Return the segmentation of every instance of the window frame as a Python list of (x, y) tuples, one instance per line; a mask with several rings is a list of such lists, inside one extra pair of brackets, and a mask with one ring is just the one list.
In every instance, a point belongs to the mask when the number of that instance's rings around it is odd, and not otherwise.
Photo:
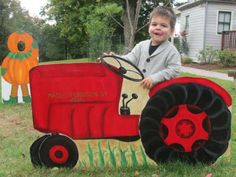
[[(225, 32), (224, 28), (226, 24), (227, 25), (229, 26), (229, 30), (228, 28), (229, 32), (231, 30), (232, 20), (232, 15), (233, 15), (232, 11), (223, 10), (219, 10), (217, 13), (217, 23), (216, 30), (216, 34), (221, 35), (224, 30)], [(223, 22), (219, 21), (220, 15), (220, 13), (223, 13), (224, 15), (224, 20)], [(230, 17), (229, 22), (226, 22), (225, 19), (225, 14), (230, 14)], [(223, 25), (223, 29), (220, 33), (219, 31), (219, 25)]]
[(189, 14), (185, 16), (185, 23), (184, 30), (188, 35), (189, 32), (190, 23), (189, 25), (190, 22), (190, 15)]

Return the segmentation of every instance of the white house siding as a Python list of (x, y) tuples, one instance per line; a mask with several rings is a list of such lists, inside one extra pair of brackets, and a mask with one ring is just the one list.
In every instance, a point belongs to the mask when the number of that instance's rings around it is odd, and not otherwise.
[(214, 47), (216, 49), (220, 49), (221, 47), (221, 34), (217, 34), (218, 18), (218, 12), (221, 11), (228, 11), (232, 12), (231, 17), (231, 30), (236, 30), (236, 6), (231, 4), (226, 3), (222, 3), (208, 2), (209, 3), (208, 6), (206, 29), (205, 47), (210, 46)]
[(187, 37), (187, 41), (189, 46), (189, 50), (188, 55), (190, 57), (194, 60), (196, 61), (198, 57), (199, 49), (200, 51), (203, 47), (204, 39), (204, 29), (205, 9), (205, 5), (200, 5), (196, 6), (191, 8), (192, 9), (187, 9), (181, 12), (181, 28), (180, 26), (181, 31), (183, 31), (185, 27), (185, 18), (188, 14), (189, 16), (189, 31)]

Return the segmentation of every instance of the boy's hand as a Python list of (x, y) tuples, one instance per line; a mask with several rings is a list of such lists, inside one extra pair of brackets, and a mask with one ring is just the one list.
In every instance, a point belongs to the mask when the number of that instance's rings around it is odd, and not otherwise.
[(141, 84), (145, 90), (146, 87), (146, 89), (150, 89), (152, 86), (153, 85), (153, 81), (151, 77), (148, 77), (146, 78), (141, 81)]
[(116, 55), (112, 52), (108, 52), (110, 53), (105, 53), (102, 55), (111, 56)]
[(101, 57), (98, 57), (96, 60), (97, 63), (101, 63)]
[[(116, 55), (112, 52), (108, 52), (110, 53), (103, 53), (103, 55), (107, 56), (111, 56)], [(99, 63), (101, 63), (101, 57), (99, 57), (95, 60)]]

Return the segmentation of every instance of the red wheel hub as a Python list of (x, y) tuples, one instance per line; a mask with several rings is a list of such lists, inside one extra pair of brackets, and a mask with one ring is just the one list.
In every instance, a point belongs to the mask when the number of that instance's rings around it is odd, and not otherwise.
[(195, 127), (193, 122), (187, 119), (182, 119), (184, 120), (181, 120), (177, 123), (176, 128), (176, 133), (179, 137), (184, 138), (190, 138), (192, 135), (193, 137), (193, 135), (195, 131)]
[(59, 163), (60, 164), (65, 163), (68, 159), (69, 155), (67, 150), (64, 146), (60, 145), (56, 145), (52, 147), (49, 152), (49, 156), (51, 160), (55, 163)]
[[(209, 136), (209, 134), (203, 127), (203, 123), (206, 118), (207, 120), (207, 114), (204, 112), (197, 113), (191, 112), (186, 104), (182, 105), (178, 105), (178, 110), (176, 113), (176, 109), (171, 110), (166, 113), (170, 115), (173, 114), (171, 118), (166, 115), (161, 121), (162, 126), (166, 127), (168, 131), (166, 136), (162, 136), (162, 137), (167, 145), (171, 145), (178, 144), (182, 146), (184, 150), (184, 152), (191, 152), (194, 143), (200, 140), (207, 140)], [(209, 130), (210, 124), (209, 126), (209, 121), (207, 121), (207, 127)], [(161, 130), (161, 135), (163, 135), (166, 133), (163, 133), (163, 127)], [(195, 106), (191, 106), (193, 107), (199, 110), (199, 108)], [(175, 112), (174, 116), (173, 112)]]

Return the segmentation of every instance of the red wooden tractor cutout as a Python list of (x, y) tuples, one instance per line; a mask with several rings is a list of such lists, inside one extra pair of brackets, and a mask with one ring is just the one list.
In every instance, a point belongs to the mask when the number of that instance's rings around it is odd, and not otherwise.
[[(124, 78), (134, 81), (139, 81), (143, 79), (142, 73), (133, 65), (116, 56), (112, 57), (104, 56), (101, 63), (54, 64), (50, 65), (43, 65), (33, 68), (30, 73), (30, 82), (32, 98), (32, 107), (34, 128), (41, 132), (47, 133), (46, 135), (36, 140), (32, 145), (30, 149), (32, 163), (37, 166), (56, 167), (74, 167), (78, 160), (78, 151), (76, 145), (71, 139), (117, 139), (123, 141), (134, 141), (140, 138), (146, 153), (149, 157), (157, 163), (166, 162), (174, 160), (182, 160), (191, 163), (195, 163), (200, 162), (209, 164), (213, 163), (226, 151), (230, 137), (231, 118), (231, 114), (228, 108), (231, 104), (231, 97), (222, 87), (209, 80), (201, 78), (185, 77), (176, 78), (156, 85), (150, 90), (149, 95), (150, 98), (143, 109), (141, 115), (130, 114), (128, 103), (136, 101), (138, 105), (142, 100), (134, 92), (129, 99), (129, 95), (121, 92), (122, 85)], [(126, 69), (123, 63), (131, 65), (131, 69)], [(114, 60), (117, 66), (110, 64), (108, 60)], [(120, 96), (124, 104), (119, 108)]]

